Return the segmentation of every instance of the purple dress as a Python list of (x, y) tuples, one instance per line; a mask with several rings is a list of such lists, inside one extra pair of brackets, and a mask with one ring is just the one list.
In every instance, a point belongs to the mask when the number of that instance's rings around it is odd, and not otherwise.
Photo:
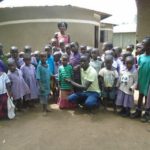
[(24, 64), (23, 64), (20, 69), (22, 71), (23, 77), (30, 90), (30, 94), (26, 95), (25, 98), (27, 100), (37, 99), (38, 97), (38, 86), (36, 78), (36, 74), (35, 67), (31, 64), (28, 66), (27, 66)]
[(8, 71), (8, 76), (12, 84), (11, 86), (11, 90), (13, 95), (13, 98), (14, 100), (23, 99), (23, 95), (24, 96), (30, 93), (29, 87), (28, 86), (24, 80), (22, 74), (22, 72), (18, 69), (17, 68), (15, 72), (12, 72)]

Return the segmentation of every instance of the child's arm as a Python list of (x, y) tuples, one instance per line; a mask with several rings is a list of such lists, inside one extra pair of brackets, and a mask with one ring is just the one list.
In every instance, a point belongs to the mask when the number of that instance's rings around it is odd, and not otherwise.
[(103, 77), (99, 75), (98, 77), (99, 81), (99, 86), (102, 91), (104, 88), (104, 78)]
[(130, 91), (134, 91), (137, 87), (138, 83), (138, 73), (136, 71), (133, 76), (134, 80), (133, 78), (134, 82), (133, 84), (130, 88)]

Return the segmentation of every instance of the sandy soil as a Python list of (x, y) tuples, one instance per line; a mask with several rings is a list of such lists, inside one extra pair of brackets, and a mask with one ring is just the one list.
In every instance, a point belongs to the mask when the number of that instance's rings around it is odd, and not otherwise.
[(132, 120), (128, 118), (123, 118), (119, 116), (111, 111), (105, 111), (101, 108), (96, 114), (92, 114), (86, 113), (80, 110), (73, 111), (71, 110), (59, 110), (54, 103), (51, 107), (53, 111), (47, 115), (49, 116), (43, 117), (39, 107), (33, 110), (29, 110), (23, 113), (18, 113), (16, 119), (9, 121), (0, 121), (0, 150), (135, 150), (150, 150), (150, 123), (142, 123), (138, 120)]

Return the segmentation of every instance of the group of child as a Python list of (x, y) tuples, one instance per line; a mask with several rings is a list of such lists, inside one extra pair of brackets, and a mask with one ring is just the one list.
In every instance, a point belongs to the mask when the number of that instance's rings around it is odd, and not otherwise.
[[(85, 45), (80, 45), (76, 42), (66, 43), (61, 39), (58, 46), (57, 39), (51, 39), (50, 44), (45, 46), (43, 51), (39, 52), (40, 51), (31, 52), (31, 46), (24, 46), (24, 52), (19, 52), (17, 47), (12, 46), (10, 50), (10, 55), (7, 55), (7, 62), (4, 60), (5, 56), (2, 50), (2, 44), (0, 44), (0, 92), (0, 118), (7, 117), (7, 100), (8, 96), (12, 97), (17, 110), (20, 111), (24, 107), (34, 106), (34, 101), (39, 99), (43, 107), (44, 116), (51, 110), (48, 107), (49, 94), (58, 97), (57, 103), (60, 109), (72, 109), (77, 107), (77, 103), (69, 102), (67, 99), (70, 94), (74, 92), (78, 92), (80, 89), (74, 87), (66, 80), (73, 80), (77, 83), (81, 84), (80, 73), (80, 59), (82, 55), (88, 56), (90, 66), (91, 66), (96, 70), (99, 81), (99, 85), (101, 92), (101, 98), (105, 108), (107, 109), (107, 102), (112, 101), (114, 105), (114, 109), (116, 110), (116, 106), (120, 108), (119, 114), (125, 117), (137, 118), (142, 116), (143, 121), (150, 121), (150, 37), (145, 37), (142, 44), (137, 44), (135, 56), (132, 54), (134, 47), (130, 44), (124, 52), (120, 47), (115, 47), (110, 43), (103, 43), (103, 53), (100, 57), (99, 50)], [(134, 105), (134, 92), (137, 88), (139, 91), (139, 96), (137, 108), (135, 113), (131, 114), (131, 110)], [(142, 115), (142, 107), (145, 106), (145, 113)], [(143, 97), (145, 97), (145, 103), (143, 106)]]

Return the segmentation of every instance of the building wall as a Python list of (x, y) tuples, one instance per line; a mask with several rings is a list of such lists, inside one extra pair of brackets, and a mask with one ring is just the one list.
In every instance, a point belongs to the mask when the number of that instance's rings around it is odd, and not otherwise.
[(150, 0), (136, 0), (137, 4), (138, 15), (137, 18), (137, 39), (139, 42), (146, 36), (150, 36)]
[(118, 46), (124, 48), (125, 48), (130, 44), (134, 44), (135, 46), (136, 42), (136, 33), (135, 32), (133, 33), (114, 33), (113, 36), (113, 44), (114, 46)]
[[(66, 21), (67, 19), (68, 24), (68, 28), (67, 32), (70, 34), (72, 42), (73, 41), (78, 41), (79, 43), (83, 43), (92, 46), (94, 46), (94, 42), (95, 38), (94, 29), (95, 25), (99, 27), (99, 19), (95, 17), (93, 12), (82, 9), (76, 8), (71, 9), (70, 7), (65, 8), (63, 7), (30, 7), (28, 8), (25, 7), (21, 8), (12, 8), (0, 9), (0, 41), (4, 46), (7, 51), (9, 50), (10, 46), (14, 45), (18, 46), (20, 50), (25, 46), (23, 45), (29, 44), (32, 46), (33, 50), (37, 49), (40, 50), (45, 46), (54, 35), (55, 32), (58, 31), (57, 24), (57, 22), (62, 21)], [(42, 22), (43, 19), (48, 19), (48, 21), (46, 21)], [(51, 22), (50, 19), (55, 19)]]

